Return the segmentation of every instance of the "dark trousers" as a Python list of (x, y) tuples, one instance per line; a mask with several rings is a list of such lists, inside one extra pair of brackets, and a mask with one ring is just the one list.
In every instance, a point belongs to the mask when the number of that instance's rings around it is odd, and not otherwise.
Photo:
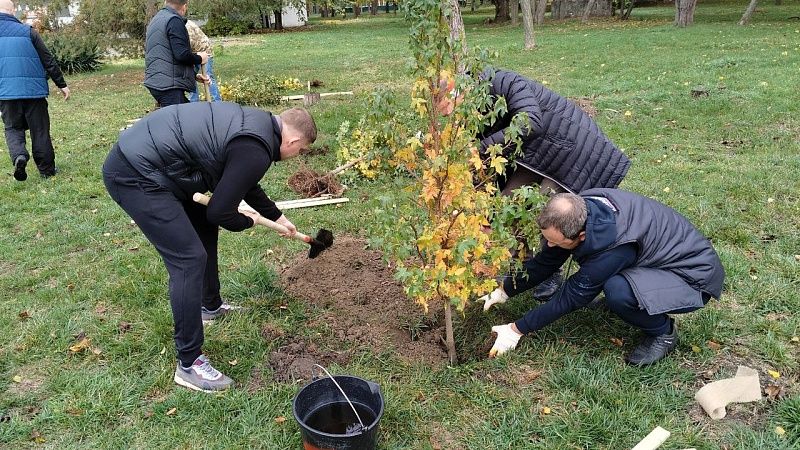
[(189, 101), (186, 97), (185, 92), (181, 89), (173, 89), (162, 91), (149, 88), (148, 89), (160, 107), (164, 107), (177, 104), (188, 103)]
[[(671, 322), (667, 313), (651, 315), (645, 310), (641, 309), (632, 289), (625, 277), (621, 275), (615, 275), (606, 281), (603, 288), (609, 309), (630, 325), (642, 329), (647, 335), (656, 336), (669, 333), (671, 328)], [(667, 312), (671, 314), (678, 314), (691, 312), (700, 308), (683, 308)], [(707, 294), (703, 294), (703, 301), (705, 305), (711, 297)]]
[(190, 201), (181, 201), (171, 192), (146, 179), (137, 173), (124, 158), (115, 145), (105, 162), (103, 172), (104, 183), (111, 197), (128, 213), (161, 256), (169, 275), (169, 295), (175, 327), (174, 336), (178, 357), (185, 366), (190, 365), (202, 353), (201, 349), (204, 339), (201, 315), (201, 306), (216, 310), (221, 304), (217, 254), (218, 227), (206, 221), (205, 207)]
[(40, 173), (46, 176), (54, 175), (55, 169), (55, 159), (54, 150), (50, 134), (50, 120), (48, 110), (48, 104), (45, 98), (38, 99), (0, 100), (0, 112), (3, 120), (6, 140), (12, 164), (18, 156), (24, 156), (25, 160), (29, 160), (29, 155), (26, 146), (26, 130), (30, 130), (32, 144), (31, 151), (33, 158)]

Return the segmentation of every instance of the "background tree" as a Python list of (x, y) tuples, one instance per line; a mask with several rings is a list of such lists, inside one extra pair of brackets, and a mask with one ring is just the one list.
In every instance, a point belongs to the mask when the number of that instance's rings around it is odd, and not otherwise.
[(524, 39), (524, 47), (527, 51), (536, 47), (534, 32), (534, 21), (531, 0), (521, 0), (521, 6), (523, 19)]
[(509, 7), (509, 0), (494, 0), (495, 4), (495, 13), (494, 22), (497, 23), (506, 22), (510, 20)]
[(685, 27), (693, 24), (693, 18), (697, 0), (675, 0), (676, 10), (675, 21), (675, 25), (679, 27)]
[[(758, 0), (751, 0), (748, 6), (740, 20), (738, 24), (743, 26), (749, 23), (751, 17), (757, 6)], [(780, 5), (779, 0), (776, 0), (776, 5)]]

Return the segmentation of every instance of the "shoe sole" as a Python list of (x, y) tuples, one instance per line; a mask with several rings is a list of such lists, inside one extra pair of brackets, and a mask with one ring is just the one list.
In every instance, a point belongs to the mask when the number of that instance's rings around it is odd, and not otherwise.
[(211, 394), (225, 392), (228, 388), (221, 390), (206, 390), (192, 384), (181, 378), (176, 375), (175, 374), (173, 379), (175, 383), (181, 386), (197, 391)]
[(27, 179), (27, 175), (25, 166), (27, 162), (28, 161), (22, 161), (22, 163), (15, 163), (15, 168), (13, 176), (18, 181), (24, 181)]

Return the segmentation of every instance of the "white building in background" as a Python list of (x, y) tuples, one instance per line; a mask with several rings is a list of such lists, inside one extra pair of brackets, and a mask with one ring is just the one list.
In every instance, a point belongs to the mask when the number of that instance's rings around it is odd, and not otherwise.
[(285, 28), (289, 28), (303, 26), (306, 24), (307, 20), (305, 7), (298, 9), (293, 6), (283, 6), (281, 17), (282, 21), (282, 26)]
[[(47, 15), (47, 7), (33, 7), (24, 2), (19, 2), (16, 6), (17, 14), (23, 21), (25, 23), (33, 26)], [(58, 25), (64, 25), (71, 24), (79, 12), (80, 4), (79, 0), (71, 1), (68, 6), (59, 11), (56, 15), (56, 21)]]

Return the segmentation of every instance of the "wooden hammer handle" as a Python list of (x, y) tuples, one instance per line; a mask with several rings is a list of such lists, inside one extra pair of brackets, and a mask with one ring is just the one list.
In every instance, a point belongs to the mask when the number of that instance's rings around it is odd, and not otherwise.
[[(210, 77), (208, 82), (203, 82), (204, 93), (205, 99), (208, 102), (212, 102), (209, 85), (210, 81)], [(206, 70), (206, 64), (201, 64), (201, 72), (203, 76), (208, 76)]]
[[(289, 235), (289, 229), (285, 226), (261, 216), (259, 216), (255, 223), (269, 228), (279, 233)], [(207, 206), (211, 198), (211, 197), (201, 193), (195, 193), (191, 199), (197, 203)], [(292, 236), (286, 236), (311, 244), (312, 238), (299, 232), (295, 232)]]

